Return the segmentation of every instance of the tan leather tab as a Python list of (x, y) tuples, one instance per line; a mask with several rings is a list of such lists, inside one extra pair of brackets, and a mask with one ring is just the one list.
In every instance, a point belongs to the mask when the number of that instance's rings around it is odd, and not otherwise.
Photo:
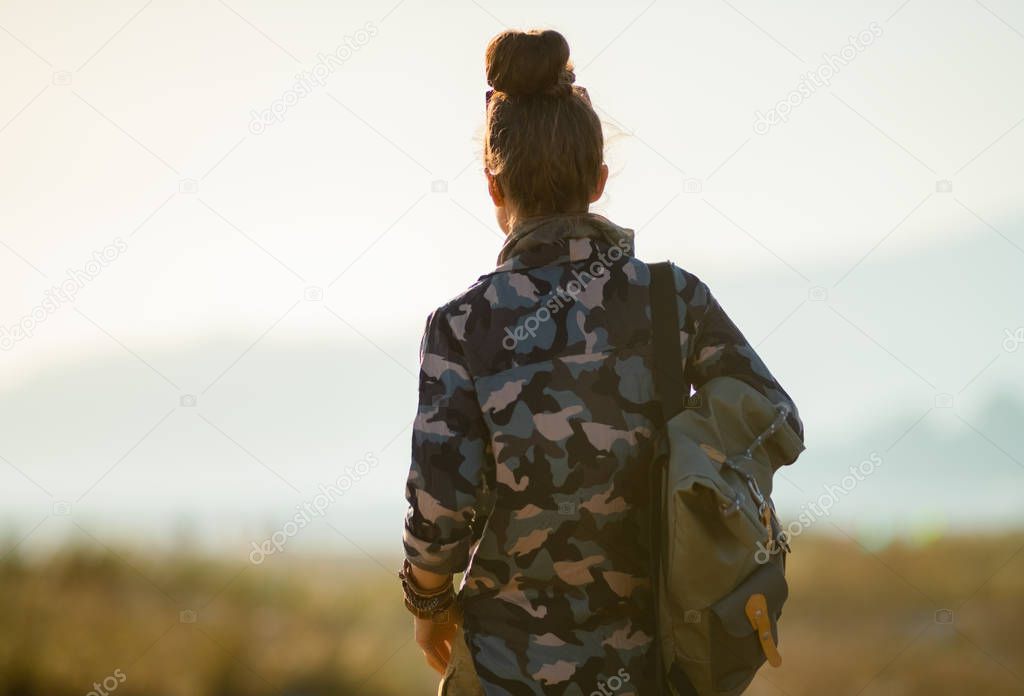
[(745, 613), (752, 626), (757, 633), (762, 649), (769, 664), (774, 667), (781, 666), (782, 660), (773, 637), (767, 604), (765, 595), (758, 593), (750, 596), (745, 606)]
[(710, 445), (705, 443), (701, 443), (700, 447), (708, 458), (720, 465), (724, 463), (727, 459), (726, 455), (717, 449)]

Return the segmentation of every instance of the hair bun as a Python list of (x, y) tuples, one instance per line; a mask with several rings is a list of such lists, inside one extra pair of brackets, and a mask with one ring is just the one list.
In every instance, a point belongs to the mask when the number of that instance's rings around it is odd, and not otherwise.
[(527, 96), (544, 93), (557, 94), (563, 86), (566, 93), (570, 93), (574, 77), (569, 59), (570, 53), (569, 45), (563, 35), (553, 30), (537, 30), (526, 32), (509, 30), (497, 35), (487, 47), (486, 56), (487, 82), (497, 91), (515, 97)]

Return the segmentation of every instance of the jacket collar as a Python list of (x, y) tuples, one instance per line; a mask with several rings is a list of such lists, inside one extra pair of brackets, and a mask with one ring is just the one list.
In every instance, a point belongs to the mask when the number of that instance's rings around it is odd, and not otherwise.
[(544, 266), (572, 263), (589, 259), (611, 246), (618, 246), (625, 256), (633, 256), (634, 231), (618, 226), (598, 214), (587, 213), (581, 214), (544, 216), (524, 219), (513, 228), (505, 242), (499, 255), (495, 273), (513, 271)]

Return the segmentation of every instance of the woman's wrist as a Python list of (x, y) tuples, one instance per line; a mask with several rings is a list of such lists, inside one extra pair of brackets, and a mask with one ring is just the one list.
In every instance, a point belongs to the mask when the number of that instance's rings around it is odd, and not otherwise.
[(447, 614), (456, 601), (451, 575), (441, 575), (420, 569), (412, 565), (406, 560), (399, 574), (403, 589), (405, 607), (420, 619), (428, 618), (433, 619), (440, 615)]
[(425, 570), (409, 564), (409, 573), (417, 588), (427, 593), (446, 587), (452, 583), (452, 574), (444, 575)]

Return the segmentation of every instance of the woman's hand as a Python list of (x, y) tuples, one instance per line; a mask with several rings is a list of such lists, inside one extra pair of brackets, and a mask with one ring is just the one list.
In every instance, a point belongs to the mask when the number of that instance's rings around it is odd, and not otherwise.
[(414, 617), (414, 636), (417, 643), (423, 651), (429, 665), (443, 676), (451, 659), (452, 646), (459, 624), (459, 619), (456, 609), (453, 607), (432, 618), (421, 619)]
[[(414, 638), (423, 651), (429, 665), (443, 676), (451, 658), (452, 644), (458, 628), (460, 617), (457, 605), (453, 604), (447, 609), (431, 618), (422, 618), (414, 617)], [(427, 591), (436, 590), (452, 583), (452, 576), (434, 573), (409, 565), (412, 584), (417, 588)]]

